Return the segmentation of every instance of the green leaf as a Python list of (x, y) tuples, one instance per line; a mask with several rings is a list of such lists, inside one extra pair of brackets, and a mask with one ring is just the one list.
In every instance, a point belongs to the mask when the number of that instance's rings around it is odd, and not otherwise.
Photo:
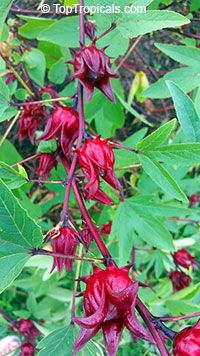
[[(21, 166), (17, 167), (19, 168), (19, 171), (17, 171), (5, 163), (0, 161), (0, 178), (4, 179), (6, 181), (10, 188), (14, 189), (19, 187), (26, 183), (27, 181), (26, 179), (28, 178), (26, 173), (23, 167)], [(23, 172), (22, 170), (23, 168)], [(9, 181), (9, 185), (8, 183)]]
[(67, 74), (67, 67), (63, 58), (61, 58), (61, 59), (52, 65), (49, 71), (48, 75), (48, 79), (52, 82), (56, 84), (62, 84), (64, 81)]
[(61, 356), (72, 355), (72, 351), (74, 342), (74, 328), (72, 325), (68, 325), (70, 326), (60, 328), (54, 331), (42, 340), (40, 342), (37, 346), (39, 349), (43, 349), (39, 352), (39, 356), (53, 356), (57, 354), (57, 355)]
[(57, 21), (55, 20), (51, 20), (42, 18), (30, 17), (26, 16), (18, 15), (19, 18), (24, 20), (25, 22), (26, 20), (26, 24), (20, 27), (18, 31), (19, 35), (29, 39), (36, 39), (42, 31), (47, 30), (47, 28), (54, 24)]
[(0, 235), (0, 239), (8, 242), (14, 244), (19, 247), (24, 251), (27, 249), (36, 248), (40, 246), (43, 240), (40, 228), (31, 217), (29, 217), (27, 213), (19, 203), (15, 197), (3, 182), (4, 181), (0, 180), (0, 208), (1, 214), (0, 229), (1, 227)]
[(200, 49), (192, 47), (184, 46), (172, 45), (159, 43), (155, 43), (155, 46), (159, 49), (164, 53), (174, 60), (185, 65), (192, 66), (198, 66), (200, 62)]
[(4, 256), (2, 257), (0, 251), (0, 293), (1, 293), (12, 284), (13, 280), (20, 274), (26, 263), (29, 259), (31, 257), (24, 253), (13, 253), (13, 255)]
[(167, 85), (169, 89), (173, 99), (177, 117), (181, 125), (183, 131), (188, 141), (193, 142), (200, 142), (200, 119), (197, 114), (194, 105), (192, 101), (175, 83), (167, 81)]
[(41, 141), (39, 144), (37, 151), (43, 153), (52, 153), (56, 151), (57, 147), (56, 141), (53, 139), (46, 141)]
[(145, 155), (140, 155), (140, 161), (141, 159), (142, 166), (145, 171), (158, 186), (162, 188), (165, 192), (169, 194), (173, 197), (184, 202), (188, 202), (188, 200), (186, 196), (179, 186), (173, 178), (169, 173), (161, 164)]
[(0, 292), (7, 288), (18, 275), (21, 271), (25, 264), (31, 256), (28, 253), (31, 249), (39, 247), (41, 244), (43, 239), (40, 228), (21, 206), (15, 197), (3, 182), (4, 181), (0, 180), (0, 214), (1, 218), (0, 223), (0, 285)]
[(140, 114), (134, 109), (126, 102), (116, 93), (116, 95), (119, 100), (125, 109), (142, 122), (148, 125), (148, 126), (152, 126), (152, 124), (147, 121), (144, 116)]
[(7, 104), (9, 101), (10, 92), (8, 87), (3, 80), (3, 79), (0, 78), (0, 111), (2, 106), (7, 108), (8, 106)]
[(0, 7), (0, 38), (1, 38), (3, 30), (3, 25), (5, 21), (10, 8), (12, 6), (13, 0), (1, 0)]
[(33, 80), (42, 87), (44, 86), (44, 81), (46, 66), (46, 62), (44, 54), (39, 50), (37, 49), (33, 49), (25, 56), (24, 61), (25, 61), (28, 73), (31, 79)]
[(176, 69), (170, 72), (169, 72), (160, 79), (145, 90), (142, 94), (144, 97), (153, 98), (167, 98), (171, 96), (168, 88), (165, 81), (169, 80), (174, 82), (178, 85), (179, 85), (182, 90), (187, 93), (194, 89), (200, 85), (200, 65), (197, 66), (191, 67), (185, 67)]
[(62, 47), (78, 47), (79, 45), (79, 20), (77, 16), (72, 16), (74, 17), (68, 17), (68, 18), (56, 21), (53, 25), (49, 26), (46, 30), (42, 31), (37, 38), (39, 40), (47, 41), (61, 46)]
[(190, 143), (186, 144), (182, 143), (180, 144), (175, 144), (164, 146), (156, 147), (149, 150), (143, 150), (144, 153), (148, 153), (148, 157), (151, 158), (155, 159), (159, 161), (162, 161), (168, 164), (185, 165), (199, 164), (200, 160), (200, 143)]
[(137, 148), (139, 150), (143, 150), (143, 149), (147, 150), (151, 148), (157, 147), (159, 146), (167, 139), (171, 132), (174, 128), (176, 124), (176, 119), (174, 119), (164, 124), (151, 134), (146, 137), (140, 142), (138, 143)]
[(147, 33), (169, 27), (175, 27), (180, 26), (186, 24), (190, 22), (187, 18), (175, 12), (169, 11), (152, 10), (142, 13), (127, 14), (123, 15), (121, 22), (119, 25), (119, 30), (125, 38), (131, 38), (136, 37), (139, 35), (143, 35)]
[[(139, 234), (142, 239), (150, 245), (161, 249), (165, 249), (174, 250), (173, 240), (171, 235), (159, 220), (159, 219), (150, 214), (145, 212), (133, 205), (129, 201), (125, 201), (127, 202), (120, 203), (119, 207), (113, 221), (112, 229), (111, 233), (111, 237), (118, 238), (119, 240), (119, 244), (125, 245), (127, 241), (129, 247), (129, 241), (132, 235), (133, 231), (135, 231)], [(128, 258), (131, 251), (126, 249), (126, 255)], [(119, 251), (119, 254), (123, 254), (123, 251)], [(121, 239), (124, 242), (120, 242)]]

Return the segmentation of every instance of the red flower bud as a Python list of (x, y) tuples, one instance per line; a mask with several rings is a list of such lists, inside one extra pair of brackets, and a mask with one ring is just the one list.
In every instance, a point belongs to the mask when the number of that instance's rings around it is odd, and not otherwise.
[(47, 123), (45, 130), (43, 134), (40, 138), (40, 140), (49, 140), (55, 138), (60, 134), (60, 139), (63, 152), (66, 154), (70, 151), (73, 144), (77, 137), (78, 137), (79, 119), (78, 113), (73, 109), (68, 107), (57, 107), (53, 112), (50, 118)]
[(27, 137), (29, 137), (31, 143), (34, 144), (35, 140), (35, 133), (40, 127), (44, 122), (44, 110), (42, 106), (36, 105), (29, 105), (24, 108), (19, 118), (19, 128), (18, 132), (19, 140), (22, 141)]
[(174, 262), (175, 264), (183, 267), (187, 269), (189, 269), (189, 268), (191, 265), (193, 269), (198, 269), (197, 264), (194, 257), (190, 254), (189, 254), (187, 250), (183, 249), (181, 249), (174, 253), (173, 256)]
[(176, 356), (199, 356), (200, 354), (200, 320), (192, 327), (188, 327), (184, 329), (179, 333), (175, 336), (173, 343), (173, 355)]
[(24, 343), (26, 344), (22, 344), (21, 349), (20, 356), (34, 356), (34, 352), (35, 348), (34, 345), (33, 345), (30, 343)]
[(41, 154), (39, 158), (40, 158), (40, 163), (38, 168), (36, 172), (38, 175), (40, 179), (44, 179), (44, 180), (48, 178), (51, 170), (55, 167), (56, 169), (57, 165), (57, 162), (55, 158), (54, 154), (47, 153), (45, 154)]
[(152, 341), (151, 337), (136, 317), (134, 310), (137, 299), (138, 287), (138, 282), (130, 279), (128, 275), (129, 268), (127, 267), (117, 268), (111, 264), (105, 271), (95, 266), (94, 267), (94, 273), (90, 276), (81, 278), (86, 284), (86, 289), (84, 293), (83, 305), (84, 309), (85, 317), (81, 318), (75, 318), (74, 321), (82, 327), (74, 346), (74, 355), (102, 328), (107, 355), (112, 356), (116, 355), (122, 332), (125, 326), (131, 333), (133, 337)]
[(190, 276), (189, 276), (183, 272), (179, 271), (174, 271), (169, 274), (169, 278), (170, 278), (172, 283), (174, 292), (179, 291), (189, 286), (191, 280)]
[(110, 59), (105, 53), (105, 48), (100, 50), (96, 46), (94, 41), (87, 47), (82, 44), (80, 52), (74, 50), (75, 59), (69, 62), (74, 65), (74, 73), (73, 78), (77, 78), (84, 87), (86, 94), (86, 100), (88, 101), (92, 98), (95, 87), (99, 89), (109, 99), (113, 102), (115, 101), (114, 95), (112, 89), (110, 82), (110, 78), (116, 78), (120, 77), (110, 69)]
[(18, 332), (25, 336), (32, 338), (38, 338), (39, 334), (39, 332), (35, 325), (34, 324), (32, 320), (26, 319), (20, 319), (17, 325)]
[[(52, 250), (53, 254), (59, 254), (69, 256), (75, 256), (77, 245), (78, 239), (79, 237), (77, 232), (73, 229), (69, 227), (64, 227), (59, 230), (59, 234), (55, 235), (57, 236), (51, 240)], [(72, 271), (73, 261), (73, 259), (66, 258), (62, 257), (58, 257), (54, 256), (54, 260), (51, 272), (52, 271), (56, 268), (57, 268), (60, 274), (65, 266), (67, 271), (68, 270)]]
[(85, 24), (85, 32), (90, 39), (91, 40), (93, 41), (95, 37), (95, 32), (96, 28), (95, 23), (90, 21), (86, 21)]
[(190, 208), (194, 207), (196, 203), (200, 202), (200, 196), (197, 194), (193, 194), (189, 197), (190, 205), (189, 203), (189, 208)]
[(6, 78), (5, 82), (7, 85), (12, 82), (16, 80), (16, 78), (14, 74), (13, 73), (9, 73)]
[(105, 224), (102, 224), (102, 226), (101, 231), (100, 231), (102, 235), (109, 235), (111, 232), (112, 227), (112, 223), (111, 221)]
[(88, 247), (89, 246), (91, 242), (93, 237), (92, 236), (91, 232), (90, 232), (89, 228), (85, 227), (84, 227), (81, 232), (80, 234), (82, 239), (85, 243)]
[[(121, 185), (115, 174), (114, 169), (114, 164), (115, 160), (114, 157), (113, 150), (108, 143), (108, 139), (102, 139), (99, 137), (94, 138), (96, 139), (90, 140), (86, 140), (84, 144), (78, 153), (78, 157), (80, 165), (84, 174), (88, 180), (88, 182), (85, 187), (84, 190), (86, 200), (94, 199), (100, 201), (104, 202), (107, 195), (100, 190), (100, 176), (110, 185), (114, 188), (120, 191), (122, 190)], [(108, 200), (109, 205), (111, 201)], [(100, 198), (103, 197), (103, 199)]]
[(47, 93), (50, 94), (52, 99), (60, 98), (59, 97), (59, 96), (55, 90), (49, 85), (46, 85), (45, 87), (40, 90), (40, 94), (41, 96)]

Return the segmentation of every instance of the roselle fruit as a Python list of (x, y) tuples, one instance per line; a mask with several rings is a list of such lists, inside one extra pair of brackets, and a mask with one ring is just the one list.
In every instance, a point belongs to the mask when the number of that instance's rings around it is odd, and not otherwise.
[(59, 136), (60, 141), (62, 149), (65, 154), (68, 154), (70, 151), (74, 142), (78, 136), (79, 120), (79, 116), (77, 112), (73, 108), (67, 107), (56, 107), (53, 112), (47, 123), (45, 130), (43, 134), (40, 138), (40, 140), (48, 140), (57, 138)]
[(17, 328), (19, 332), (20, 333), (26, 337), (30, 337), (31, 339), (38, 338), (39, 334), (39, 331), (34, 324), (32, 320), (28, 319), (20, 319), (17, 323)]
[(81, 326), (81, 329), (74, 345), (73, 356), (102, 328), (106, 350), (108, 356), (115, 356), (117, 351), (123, 329), (125, 327), (129, 330), (133, 338), (141, 338), (151, 342), (152, 338), (137, 318), (134, 311), (137, 299), (138, 289), (138, 282), (130, 279), (128, 275), (130, 267), (126, 267), (118, 268), (110, 262), (110, 266), (103, 270), (95, 266), (93, 268), (93, 274), (90, 276), (82, 277), (81, 280), (86, 283), (86, 289), (83, 298), (84, 318), (74, 318), (74, 322)]
[(188, 269), (191, 267), (196, 270), (197, 268), (198, 270), (197, 264), (194, 257), (186, 250), (185, 249), (181, 249), (174, 253), (173, 255), (173, 259), (175, 264), (185, 268)]
[(185, 328), (181, 332), (176, 335), (173, 341), (173, 355), (176, 356), (199, 356), (200, 354), (200, 319), (194, 326)]
[(48, 153), (43, 153), (45, 154), (41, 154), (39, 158), (40, 160), (39, 166), (36, 172), (36, 174), (39, 176), (39, 180), (40, 179), (46, 180), (49, 176), (50, 172), (52, 169), (57, 167), (57, 161), (54, 154)]
[(44, 112), (44, 108), (41, 106), (36, 104), (34, 105), (27, 105), (23, 110), (19, 118), (19, 128), (18, 132), (19, 140), (22, 141), (28, 136), (30, 141), (33, 145), (35, 142), (35, 132), (40, 129), (43, 124), (44, 124), (45, 119)]
[(191, 279), (188, 275), (181, 271), (174, 271), (169, 274), (169, 277), (171, 280), (174, 292), (180, 291), (181, 290), (189, 286), (191, 281)]
[[(59, 230), (59, 231), (56, 236), (57, 237), (52, 237), (51, 243), (52, 247), (52, 250), (53, 254), (58, 254), (70, 256), (75, 256), (78, 240), (79, 237), (77, 232), (73, 229), (70, 227), (64, 227)], [(72, 271), (73, 261), (73, 259), (66, 258), (62, 257), (58, 257), (54, 256), (53, 260), (53, 264), (51, 272), (52, 272), (56, 267), (59, 273), (61, 273), (65, 266), (66, 270)]]
[(85, 143), (79, 151), (78, 154), (79, 163), (82, 169), (82, 170), (88, 181), (84, 188), (84, 193), (86, 201), (87, 200), (93, 199), (109, 205), (112, 201), (105, 193), (100, 190), (100, 177), (105, 181), (112, 187), (121, 192), (122, 188), (120, 183), (115, 174), (114, 170), (114, 166), (115, 160), (113, 151), (112, 147), (108, 143), (108, 139), (103, 139), (100, 137), (96, 137), (95, 139), (91, 140), (86, 139)]
[(99, 89), (107, 98), (113, 102), (115, 102), (114, 96), (110, 82), (110, 78), (116, 78), (120, 77), (110, 69), (110, 59), (105, 53), (105, 48), (101, 49), (97, 48), (94, 40), (88, 47), (83, 45), (81, 45), (80, 51), (75, 50), (74, 53), (75, 58), (69, 62), (74, 65), (74, 73), (73, 78), (77, 78), (83, 86), (85, 90), (86, 94), (86, 100), (88, 101), (92, 98), (95, 87)]
[(23, 345), (22, 343), (21, 349), (20, 356), (34, 356), (35, 346), (30, 343), (24, 343)]

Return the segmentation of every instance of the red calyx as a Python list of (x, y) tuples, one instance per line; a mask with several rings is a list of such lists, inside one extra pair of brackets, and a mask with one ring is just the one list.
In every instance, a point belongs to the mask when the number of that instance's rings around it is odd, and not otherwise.
[(20, 319), (18, 323), (17, 324), (17, 328), (19, 332), (20, 333), (26, 337), (30, 337), (31, 339), (38, 338), (39, 334), (39, 332), (35, 325), (34, 324), (32, 320), (26, 319)]
[(88, 180), (88, 182), (84, 188), (85, 199), (88, 200), (93, 199), (101, 202), (107, 204), (111, 204), (112, 200), (100, 189), (100, 177), (109, 184), (109, 185), (118, 190), (121, 191), (122, 189), (121, 185), (115, 174), (114, 169), (114, 164), (115, 160), (113, 150), (108, 143), (108, 139), (101, 139), (101, 137), (97, 137), (92, 140), (86, 140), (84, 144), (78, 153), (78, 157), (80, 165), (84, 174)]
[[(64, 227), (60, 229), (58, 234), (56, 234), (56, 237), (51, 239), (52, 250), (53, 254), (58, 254), (70, 256), (75, 256), (78, 240), (79, 237), (77, 232), (73, 229), (69, 227)], [(73, 261), (73, 259), (66, 258), (62, 257), (58, 257), (54, 256), (53, 264), (51, 272), (56, 268), (57, 268), (59, 273), (61, 273), (64, 267), (68, 270), (72, 271)]]
[(170, 278), (172, 283), (174, 292), (181, 290), (189, 286), (191, 279), (188, 275), (181, 271), (174, 271), (169, 274), (169, 278)]
[(175, 264), (183, 267), (187, 269), (189, 269), (191, 265), (193, 269), (198, 269), (197, 264), (194, 257), (186, 250), (185, 249), (181, 249), (174, 253), (173, 255), (173, 259)]
[(81, 232), (80, 234), (82, 239), (89, 248), (90, 242), (91, 244), (92, 238), (93, 238), (91, 233), (88, 227), (84, 227)]
[(97, 267), (94, 267), (94, 272), (91, 276), (85, 277), (82, 279), (86, 284), (86, 289), (84, 293), (83, 305), (84, 309), (85, 317), (81, 318), (75, 318), (74, 321), (82, 327), (74, 346), (74, 356), (101, 328), (103, 332), (105, 345), (108, 356), (112, 356), (116, 355), (122, 332), (125, 326), (131, 333), (133, 337), (152, 341), (151, 337), (136, 317), (134, 310), (137, 299), (138, 287), (138, 282), (130, 279), (128, 275), (128, 267), (118, 268), (111, 264), (105, 271)]
[(103, 224), (102, 225), (100, 232), (102, 235), (109, 235), (111, 232), (112, 227), (112, 223), (111, 221), (107, 222), (109, 223)]
[(78, 136), (79, 121), (79, 117), (77, 112), (73, 109), (69, 107), (59, 107), (55, 108), (52, 114), (47, 123), (45, 130), (43, 134), (40, 138), (40, 140), (49, 140), (54, 138), (55, 139), (59, 134), (60, 136), (60, 140), (62, 149), (65, 154), (69, 153), (74, 142)]
[(104, 53), (105, 49), (97, 49), (96, 45), (94, 40), (88, 47), (82, 45), (80, 51), (74, 51), (75, 59), (69, 62), (74, 65), (74, 73), (73, 78), (77, 78), (83, 86), (85, 90), (86, 94), (86, 100), (88, 101), (92, 98), (95, 87), (99, 89), (106, 97), (113, 102), (115, 102), (114, 96), (110, 82), (110, 78), (116, 78), (120, 77), (110, 69), (110, 58)]
[(93, 41), (95, 37), (95, 33), (96, 29), (95, 23), (91, 21), (86, 21), (85, 24), (85, 32), (86, 34), (90, 39), (91, 40)]
[(22, 344), (21, 349), (20, 356), (34, 356), (35, 346), (30, 343), (24, 343), (26, 344)]
[(192, 194), (189, 198), (190, 203), (189, 206), (190, 208), (194, 207), (196, 203), (200, 202), (200, 196), (197, 194)]
[(57, 167), (57, 162), (54, 154), (48, 153), (43, 153), (45, 154), (41, 154), (39, 158), (40, 159), (40, 163), (38, 168), (36, 172), (36, 173), (39, 177), (39, 179), (41, 179), (46, 180), (49, 176), (50, 172), (52, 169)]
[(36, 104), (37, 105), (27, 105), (22, 112), (19, 118), (19, 128), (18, 132), (19, 140), (22, 141), (27, 137), (29, 137), (31, 143), (34, 144), (35, 140), (35, 133), (39, 128), (40, 130), (41, 126), (44, 122), (44, 111), (43, 107)]
[(176, 356), (199, 356), (200, 354), (200, 319), (194, 326), (183, 329), (182, 331), (175, 336), (173, 343), (173, 355)]

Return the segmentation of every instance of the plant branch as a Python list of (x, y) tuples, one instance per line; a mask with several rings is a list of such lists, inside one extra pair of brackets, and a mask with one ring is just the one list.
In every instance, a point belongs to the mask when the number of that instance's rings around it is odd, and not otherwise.
[(34, 93), (32, 91), (24, 81), (18, 73), (12, 66), (9, 62), (3, 55), (4, 54), (0, 53), (0, 56), (9, 68), (16, 78), (27, 91), (29, 94), (29, 95), (33, 97), (34, 95)]
[(153, 337), (159, 350), (161, 354), (161, 356), (169, 356), (169, 353), (155, 326), (151, 320), (152, 320), (152, 316), (148, 309), (145, 306), (141, 301), (141, 300), (138, 299), (137, 303), (136, 308), (143, 319)]
[(154, 319), (157, 319), (164, 322), (173, 322), (181, 320), (188, 319), (196, 317), (199, 317), (200, 316), (200, 312), (195, 312), (195, 313), (178, 316), (164, 317), (158, 317)]
[[(75, 279), (74, 286), (73, 297), (72, 302), (71, 319), (72, 320), (74, 319), (75, 315), (75, 302), (76, 294), (78, 289), (78, 285), (79, 281), (78, 281), (80, 274), (81, 264), (82, 260), (79, 260), (76, 267)], [(83, 246), (81, 243), (79, 247), (79, 252), (78, 256), (81, 258), (82, 258), (83, 250)]]
[(69, 259), (81, 261), (84, 261), (92, 263), (98, 262), (99, 263), (104, 263), (104, 260), (99, 258), (91, 258), (81, 257), (76, 255), (74, 256), (61, 254), (59, 253), (54, 253), (50, 251), (43, 249), (35, 249), (31, 251), (32, 256), (39, 255), (44, 255), (54, 257), (64, 258)]
[[(65, 226), (66, 222), (68, 216), (68, 212), (69, 200), (71, 188), (72, 181), (76, 167), (77, 163), (78, 156), (77, 151), (81, 148), (85, 127), (84, 113), (83, 94), (83, 88), (79, 81), (78, 88), (78, 97), (79, 119), (79, 131), (77, 143), (76, 150), (74, 154), (70, 169), (68, 172), (67, 185), (64, 201), (62, 213), (62, 221)], [(84, 15), (83, 11), (80, 11), (79, 15), (80, 19), (80, 43), (83, 44), (85, 43), (85, 38), (84, 19)], [(80, 0), (79, 5), (83, 8), (84, 4), (84, 0)]]
[(131, 53), (140, 41), (141, 40), (143, 36), (141, 34), (132, 45), (126, 54), (122, 59), (115, 69), (115, 72), (117, 72), (128, 58), (129, 57)]
[(71, 99), (74, 97), (72, 96), (67, 97), (69, 96), (65, 97), (61, 97), (48, 99), (36, 101), (32, 101), (19, 103), (12, 103), (13, 106), (21, 106), (19, 107), (23, 106), (36, 105), (43, 105), (47, 103), (62, 101), (69, 100), (67, 99)]
[(2, 138), (0, 142), (0, 146), (2, 146), (2, 145), (6, 139), (10, 132), (13, 127), (17, 121), (21, 113), (21, 111), (18, 111), (16, 115), (7, 129)]

